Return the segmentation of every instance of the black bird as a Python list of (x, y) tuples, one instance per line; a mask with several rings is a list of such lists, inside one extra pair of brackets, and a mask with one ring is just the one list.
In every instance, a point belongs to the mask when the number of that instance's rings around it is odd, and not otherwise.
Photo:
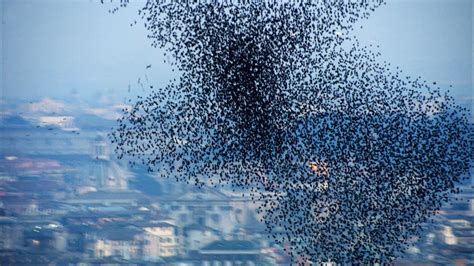
[(421, 225), (436, 212), (461, 180), (467, 176), (470, 155), (468, 113), (448, 95), (441, 95), (439, 89), (430, 87), (428, 83), (402, 74), (401, 69), (393, 70), (388, 62), (381, 63), (380, 54), (362, 46), (352, 32), (356, 21), (367, 18), (384, 0), (334, 2), (326, 1), (198, 1), (184, 5), (180, 1), (158, 2), (140, 9), (153, 46), (164, 48), (173, 58), (173, 66), (180, 70), (181, 77), (145, 96), (139, 96), (131, 109), (125, 111), (110, 135), (118, 157), (129, 161), (131, 166), (141, 163), (164, 178), (175, 175), (176, 180), (201, 187), (207, 184), (228, 185), (237, 191), (244, 191), (257, 201), (268, 234), (278, 243), (286, 245), (291, 256), (319, 263), (333, 261), (342, 264), (388, 264), (402, 253), (409, 239), (421, 233)]

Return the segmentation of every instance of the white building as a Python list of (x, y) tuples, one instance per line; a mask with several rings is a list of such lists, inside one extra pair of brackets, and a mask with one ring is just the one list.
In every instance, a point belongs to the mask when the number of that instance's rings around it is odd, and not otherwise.
[(144, 232), (144, 237), (143, 256), (148, 258), (171, 257), (179, 255), (179, 238), (177, 234), (177, 227), (173, 224), (165, 222), (150, 222), (150, 223), (142, 225)]

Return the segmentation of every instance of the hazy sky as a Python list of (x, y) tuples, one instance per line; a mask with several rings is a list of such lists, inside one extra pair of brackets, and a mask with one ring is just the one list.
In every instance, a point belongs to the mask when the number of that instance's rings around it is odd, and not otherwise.
[[(171, 73), (169, 67), (162, 62), (162, 51), (151, 47), (142, 24), (130, 28), (130, 23), (137, 18), (137, 6), (121, 10), (115, 14), (109, 14), (107, 6), (99, 4), (99, 0), (2, 0), (2, 78), (1, 89), (4, 98), (35, 99), (45, 97), (66, 97), (76, 90), (85, 98), (90, 98), (101, 92), (113, 93), (116, 97), (126, 95), (128, 84), (134, 85), (139, 77), (143, 78), (145, 74), (158, 86), (167, 83)], [(472, 84), (472, 0), (388, 0), (386, 5), (380, 8), (362, 23), (364, 27), (355, 31), (363, 43), (379, 45), (383, 60), (389, 61), (405, 70), (408, 74), (419, 75), (430, 81), (436, 81), (442, 85), (454, 84), (453, 93), (458, 97), (470, 97)], [(154, 64), (150, 70), (144, 70), (147, 64)]]

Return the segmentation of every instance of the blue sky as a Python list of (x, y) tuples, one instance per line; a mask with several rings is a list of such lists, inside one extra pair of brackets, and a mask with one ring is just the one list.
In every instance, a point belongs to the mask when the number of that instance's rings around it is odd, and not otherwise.
[[(162, 51), (151, 47), (145, 31), (140, 24), (130, 28), (130, 23), (137, 18), (137, 6), (132, 6), (115, 14), (109, 14), (107, 6), (101, 5), (98, 0), (3, 0), (2, 15), (2, 75), (1, 90), (3, 99), (15, 99), (32, 100), (47, 97), (68, 97), (73, 91), (77, 92), (85, 99), (91, 99), (105, 93), (117, 97), (127, 96), (128, 83), (136, 87), (137, 79), (146, 75), (157, 86), (164, 85), (172, 76), (169, 66), (163, 63)], [(388, 0), (386, 5), (381, 7), (366, 20), (358, 24), (365, 26), (354, 31), (362, 43), (380, 45), (383, 59), (401, 67), (406, 73), (422, 77), (429, 81), (436, 81), (442, 86), (453, 85), (453, 95), (461, 99), (470, 99), (472, 92), (472, 0)], [(144, 70), (147, 64), (154, 65), (150, 70)]]

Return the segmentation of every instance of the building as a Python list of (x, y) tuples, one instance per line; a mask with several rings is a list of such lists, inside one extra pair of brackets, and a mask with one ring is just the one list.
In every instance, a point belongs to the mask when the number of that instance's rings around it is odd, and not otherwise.
[(93, 148), (92, 162), (86, 166), (82, 173), (88, 182), (83, 185), (90, 185), (95, 186), (97, 190), (119, 191), (128, 190), (128, 178), (132, 175), (126, 169), (120, 166), (117, 162), (110, 160), (108, 152), (107, 143), (105, 137), (98, 135), (92, 144)]
[(210, 187), (205, 186), (201, 189), (193, 187), (188, 191), (180, 195), (173, 195), (160, 198), (161, 210), (171, 217), (173, 220), (177, 221), (179, 227), (184, 227), (195, 224), (202, 226), (207, 226), (216, 230), (222, 233), (224, 237), (230, 237), (234, 226), (244, 221), (246, 203), (240, 198), (237, 199), (215, 189)]
[(21, 225), (18, 223), (18, 219), (14, 217), (0, 217), (0, 250), (14, 250), (18, 246), (20, 246), (23, 238), (23, 233)]
[(31, 250), (43, 252), (52, 251), (65, 251), (67, 247), (67, 233), (64, 229), (61, 224), (53, 221), (40, 220), (38, 221), (32, 220), (30, 221), (26, 221), (23, 225), (24, 230), (23, 233), (23, 246)]
[(184, 241), (183, 246), (184, 244), (184, 252), (189, 255), (192, 255), (199, 251), (202, 248), (215, 241), (222, 239), (221, 233), (217, 230), (211, 227), (200, 224), (192, 224), (184, 227), (183, 230)]
[(73, 205), (90, 205), (88, 206), (96, 205), (111, 206), (115, 205), (126, 206), (137, 206), (143, 203), (148, 201), (146, 197), (142, 194), (138, 192), (134, 191), (98, 191), (96, 192), (91, 192), (79, 195), (66, 200), (67, 203)]
[(180, 241), (178, 236), (178, 232), (177, 228), (174, 224), (166, 222), (150, 222), (139, 226), (144, 230), (144, 235), (143, 256), (148, 259), (156, 259), (160, 257), (174, 257), (178, 255), (180, 250)]
[(127, 259), (138, 258), (142, 257), (143, 236), (141, 230), (134, 228), (118, 226), (111, 226), (106, 228), (102, 228), (98, 233), (97, 238), (92, 243), (91, 247), (93, 256), (97, 258), (111, 257), (113, 256)]
[(202, 248), (197, 255), (197, 259), (202, 266), (212, 266), (216, 265), (223, 266), (247, 266), (262, 265), (261, 260), (260, 249), (254, 242), (242, 240), (221, 240), (219, 241), (215, 241)]

